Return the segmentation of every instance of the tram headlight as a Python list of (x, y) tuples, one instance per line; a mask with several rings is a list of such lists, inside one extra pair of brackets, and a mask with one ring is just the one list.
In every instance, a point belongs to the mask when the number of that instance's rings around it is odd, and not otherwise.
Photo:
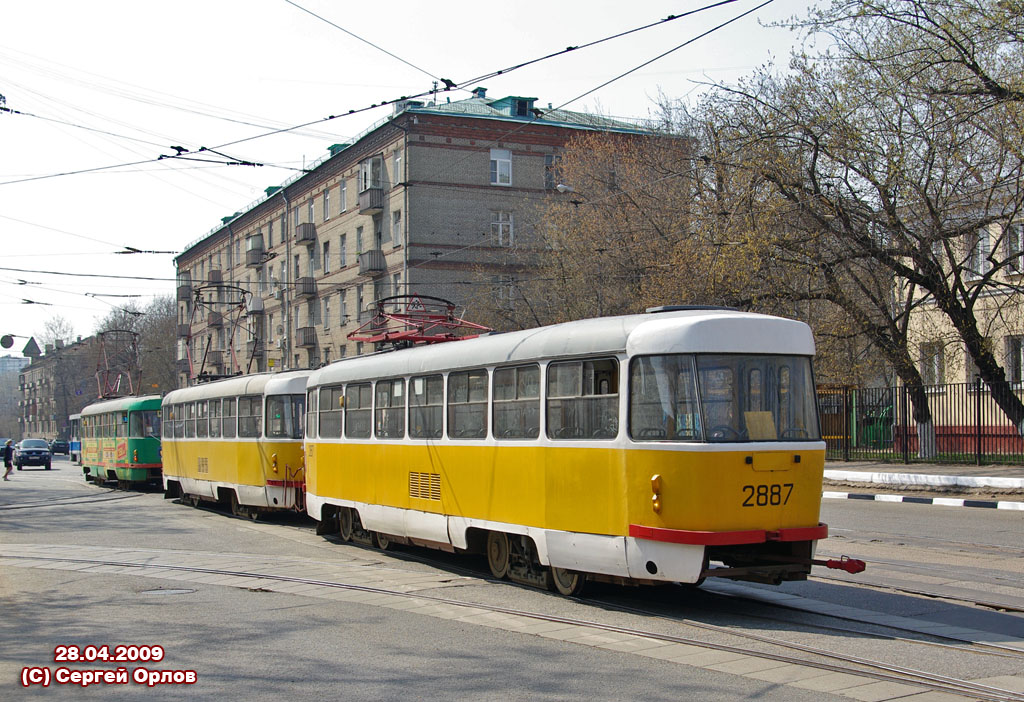
[(133, 462), (138, 462), (138, 453), (137, 449), (133, 449)]
[(661, 504), (661, 499), (659, 494), (654, 494), (652, 497), (652, 508), (654, 512), (660, 514), (662, 505)]
[(662, 479), (660, 474), (654, 474), (651, 479), (651, 488), (653, 493), (652, 500), (652, 508), (654, 512), (660, 514), (662, 506), (661, 503), (660, 493), (662, 489)]
[(274, 473), (278, 472), (278, 457), (276, 453), (273, 453), (271, 456), (272, 468)]

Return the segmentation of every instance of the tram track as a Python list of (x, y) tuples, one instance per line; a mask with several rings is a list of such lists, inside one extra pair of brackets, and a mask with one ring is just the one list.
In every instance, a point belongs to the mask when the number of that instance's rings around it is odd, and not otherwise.
[[(1024, 702), (1024, 694), (938, 674), (837, 653), (818, 648), (712, 625), (690, 622), (680, 622), (692, 627), (728, 634), (802, 654), (798, 656), (708, 641), (696, 638), (520, 609), (381, 587), (344, 583), (292, 575), (161, 563), (152, 561), (141, 563), (100, 558), (7, 555), (9, 559), (125, 568), (150, 569), (190, 573), (206, 576), (232, 576), (268, 582), (308, 585), (425, 602), (523, 618), (535, 621), (568, 625), (598, 632), (614, 633), (671, 644), (678, 644), (725, 653), (729, 653), (831, 672), (857, 675), (879, 681), (921, 686), (935, 691), (967, 696), (987, 702)], [(653, 614), (637, 610), (633, 613)]]
[(125, 493), (118, 494), (86, 495), (52, 499), (46, 501), (26, 502), (10, 505), (0, 505), (0, 511), (7, 511), (53, 507), (62, 507), (81, 504), (85, 505), (136, 498), (140, 497), (142, 493), (125, 494)]

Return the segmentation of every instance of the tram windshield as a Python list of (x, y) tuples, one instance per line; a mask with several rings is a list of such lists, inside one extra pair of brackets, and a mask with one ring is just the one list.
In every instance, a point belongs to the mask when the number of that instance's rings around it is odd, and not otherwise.
[(672, 355), (636, 357), (631, 363), (630, 404), (630, 435), (634, 440), (731, 442), (820, 440), (812, 372), (810, 358), (801, 356), (775, 356), (732, 354)]
[(147, 438), (151, 437), (158, 438), (161, 436), (161, 416), (159, 410), (142, 410), (140, 411), (132, 411), (129, 415), (129, 437), (134, 438)]
[(265, 437), (270, 438), (303, 439), (303, 416), (305, 401), (305, 394), (294, 394), (292, 395), (276, 395), (268, 396), (266, 400), (266, 420)]

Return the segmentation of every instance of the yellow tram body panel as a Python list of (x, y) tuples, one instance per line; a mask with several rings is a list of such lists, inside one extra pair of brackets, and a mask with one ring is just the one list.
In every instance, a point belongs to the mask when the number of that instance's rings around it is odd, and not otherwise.
[[(271, 482), (286, 481), (290, 484), (301, 484), (304, 479), (302, 443), (297, 441), (249, 440), (220, 439), (216, 440), (192, 439), (165, 439), (163, 447), (164, 475), (173, 478), (185, 478), (203, 481), (262, 487)], [(276, 455), (276, 470), (274, 464)]]
[[(307, 491), (320, 497), (561, 531), (620, 536), (628, 535), (630, 525), (697, 531), (773, 530), (818, 525), (825, 452), (819, 450), (745, 451), (652, 450), (636, 447), (583, 448), (542, 445), (522, 446), (308, 442)], [(418, 486), (433, 475), (437, 476), (439, 500), (424, 496)], [(659, 476), (660, 513), (653, 510), (653, 476)]]

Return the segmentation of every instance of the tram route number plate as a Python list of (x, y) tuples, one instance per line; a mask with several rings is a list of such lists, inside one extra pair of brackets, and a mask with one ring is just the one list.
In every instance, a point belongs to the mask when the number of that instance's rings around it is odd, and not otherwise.
[(794, 483), (778, 484), (743, 485), (742, 490), (744, 497), (742, 507), (773, 506), (786, 505), (793, 491)]

